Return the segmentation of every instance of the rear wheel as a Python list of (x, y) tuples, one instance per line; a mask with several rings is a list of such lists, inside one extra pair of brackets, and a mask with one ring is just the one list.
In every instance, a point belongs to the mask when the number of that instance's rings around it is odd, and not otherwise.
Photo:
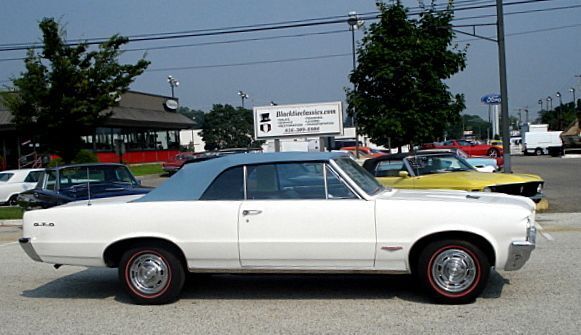
[(444, 240), (430, 243), (420, 254), (416, 273), (422, 284), (429, 294), (439, 303), (459, 304), (472, 302), (485, 288), (490, 272), (490, 264), (484, 253), (477, 247), (471, 243), (460, 240)]
[(125, 289), (134, 301), (139, 304), (163, 304), (173, 302), (179, 297), (185, 281), (185, 273), (184, 268), (180, 261), (172, 251), (165, 247), (161, 246), (137, 246), (125, 252), (121, 259), (119, 270), (119, 277), (122, 282)]

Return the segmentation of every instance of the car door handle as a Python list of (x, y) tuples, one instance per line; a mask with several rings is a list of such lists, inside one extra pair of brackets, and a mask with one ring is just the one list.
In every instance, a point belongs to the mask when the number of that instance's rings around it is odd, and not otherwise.
[(243, 216), (253, 215), (257, 215), (262, 213), (262, 211), (260, 210), (243, 210), (242, 213)]

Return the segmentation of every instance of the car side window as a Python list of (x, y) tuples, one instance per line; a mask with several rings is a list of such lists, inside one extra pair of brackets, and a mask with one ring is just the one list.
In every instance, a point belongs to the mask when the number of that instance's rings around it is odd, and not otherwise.
[(56, 171), (48, 171), (46, 175), (45, 189), (55, 191), (56, 189), (56, 183), (57, 179), (56, 175)]
[(201, 200), (244, 200), (243, 171), (243, 167), (233, 167), (221, 173), (210, 185), (206, 190), (200, 199)]
[(323, 171), (324, 167), (324, 163), (288, 163), (256, 165), (247, 167), (247, 199), (251, 200), (280, 199), (326, 199), (324, 173)]
[(339, 177), (334, 171), (327, 166), (326, 168), (327, 170), (327, 199), (356, 199), (357, 197), (347, 186)]
[(24, 181), (24, 182), (29, 183), (34, 183), (38, 182), (38, 181), (43, 173), (45, 173), (42, 171), (31, 171), (26, 177)]
[(13, 175), (12, 173), (0, 173), (0, 181), (5, 182), (9, 180)]
[(403, 161), (395, 160), (392, 161), (390, 160), (379, 161), (375, 169), (375, 177), (399, 177), (399, 172), (405, 170)]

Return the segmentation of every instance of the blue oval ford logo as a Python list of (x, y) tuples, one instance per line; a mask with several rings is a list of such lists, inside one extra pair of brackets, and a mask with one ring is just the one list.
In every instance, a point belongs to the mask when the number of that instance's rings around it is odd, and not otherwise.
[(481, 96), (481, 101), (485, 104), (490, 104), (488, 105), (496, 104), (500, 104), (501, 102), (501, 98), (500, 94), (489, 94), (482, 97)]

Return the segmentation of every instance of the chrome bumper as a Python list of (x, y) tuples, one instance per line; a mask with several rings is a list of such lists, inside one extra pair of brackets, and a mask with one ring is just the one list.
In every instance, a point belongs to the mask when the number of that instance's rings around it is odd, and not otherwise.
[(42, 260), (41, 259), (32, 246), (30, 238), (19, 238), (19, 243), (22, 248), (31, 259), (38, 262), (42, 262)]
[(511, 243), (509, 250), (508, 259), (504, 271), (513, 271), (521, 269), (529, 259), (532, 252), (535, 248), (535, 243), (528, 241), (516, 241)]

